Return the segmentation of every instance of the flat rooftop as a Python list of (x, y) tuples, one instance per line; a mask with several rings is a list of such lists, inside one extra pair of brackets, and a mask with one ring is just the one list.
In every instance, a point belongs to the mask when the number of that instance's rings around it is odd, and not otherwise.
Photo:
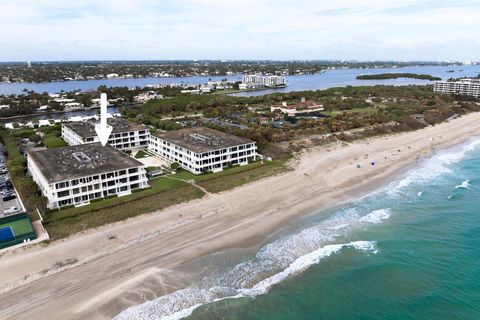
[(42, 150), (29, 152), (28, 157), (33, 160), (49, 183), (53, 183), (93, 175), (135, 167), (143, 166), (142, 163), (122, 152), (108, 145), (102, 147), (100, 143), (87, 144)]
[(173, 131), (153, 133), (154, 135), (166, 141), (197, 153), (202, 153), (249, 143), (253, 143), (253, 141), (251, 140), (208, 128), (189, 128)]
[[(147, 130), (145, 126), (126, 120), (122, 118), (107, 118), (107, 124), (113, 127), (112, 134), (126, 132), (143, 130)], [(98, 122), (90, 121), (85, 122), (74, 122), (64, 123), (65, 126), (69, 128), (80, 136), (84, 138), (93, 137), (97, 135), (95, 129), (95, 123)]]

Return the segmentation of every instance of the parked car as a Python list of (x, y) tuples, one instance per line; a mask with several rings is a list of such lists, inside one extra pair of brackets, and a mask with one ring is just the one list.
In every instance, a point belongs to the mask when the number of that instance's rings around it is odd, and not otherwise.
[(0, 190), (8, 189), (13, 190), (13, 186), (11, 182), (9, 181), (0, 181)]
[(8, 195), (15, 194), (15, 191), (11, 188), (5, 187), (4, 189), (0, 191), (0, 193), (4, 196)]
[(16, 213), (21, 211), (18, 207), (12, 206), (14, 207), (9, 207), (4, 209), (4, 214), (11, 214)]
[(12, 194), (4, 196), (6, 195), (3, 196), (3, 201), (7, 201), (12, 200), (17, 198), (16, 194), (14, 193)]

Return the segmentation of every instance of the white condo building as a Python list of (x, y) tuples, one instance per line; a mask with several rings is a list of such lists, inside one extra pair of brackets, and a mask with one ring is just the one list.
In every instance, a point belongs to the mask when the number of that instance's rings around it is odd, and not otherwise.
[(286, 84), (286, 80), (284, 77), (280, 76), (265, 76), (263, 80), (264, 85), (268, 87), (272, 87), (285, 86)]
[(77, 206), (89, 204), (91, 200), (113, 196), (121, 196), (131, 194), (132, 190), (148, 188), (145, 166), (137, 160), (110, 146), (102, 147), (100, 143), (88, 144), (28, 152), (28, 171), (44, 196), (48, 199), (48, 207), (53, 209), (73, 205)]
[(478, 98), (480, 97), (480, 79), (461, 79), (456, 81), (439, 81), (434, 84), (434, 91), (437, 92), (472, 96)]
[(259, 75), (246, 75), (242, 77), (242, 83), (249, 84), (263, 85), (263, 76)]
[(244, 89), (250, 88), (265, 87), (274, 87), (285, 86), (286, 84), (286, 80), (284, 77), (280, 76), (272, 76), (252, 75), (245, 75), (242, 79), (242, 84), (241, 88)]
[[(108, 140), (108, 144), (120, 150), (124, 150), (147, 147), (150, 134), (148, 130), (145, 126), (131, 122), (121, 118), (108, 118), (106, 122), (114, 128)], [(62, 123), (62, 138), (71, 146), (89, 143), (99, 142), (99, 139), (95, 130), (95, 124), (92, 122), (71, 122), (71, 123)]]
[(183, 168), (195, 174), (199, 174), (207, 171), (218, 172), (231, 165), (244, 165), (257, 159), (257, 148), (254, 141), (211, 129), (207, 128), (190, 128), (173, 131), (156, 133), (151, 135), (148, 150), (163, 159), (169, 163), (177, 163)]

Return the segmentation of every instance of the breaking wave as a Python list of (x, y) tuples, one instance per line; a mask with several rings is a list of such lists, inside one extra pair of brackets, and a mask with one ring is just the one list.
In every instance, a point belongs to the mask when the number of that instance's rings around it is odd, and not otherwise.
[(307, 269), (311, 266), (318, 263), (322, 259), (339, 252), (344, 248), (352, 248), (365, 253), (377, 254), (378, 250), (374, 241), (356, 241), (344, 244), (337, 244), (327, 245), (310, 253), (300, 257), (291, 263), (286, 269), (260, 281), (250, 288), (242, 288), (214, 287), (203, 289), (194, 287), (179, 290), (175, 292), (151, 301), (127, 309), (115, 317), (114, 320), (125, 320), (129, 319), (148, 320), (173, 320), (185, 318), (192, 314), (193, 311), (203, 305), (227, 299), (232, 299), (246, 297), (254, 297), (268, 292), (272, 287), (288, 278), (298, 274)]
[(469, 182), (469, 180), (466, 180), (462, 182), (462, 184), (456, 186), (455, 189), (461, 189), (459, 188), (466, 189), (470, 189), (471, 185)]
[[(379, 190), (379, 192), (386, 192), (387, 196), (394, 197), (403, 194), (404, 190), (413, 184), (422, 185), (427, 184), (441, 175), (452, 174), (456, 171), (454, 165), (464, 158), (466, 154), (474, 150), (480, 146), (480, 139), (477, 137), (457, 147), (441, 151), (422, 161), (420, 165), (409, 171), (403, 178), (388, 185), (385, 189)], [(423, 192), (416, 194), (420, 197)]]
[(351, 248), (363, 253), (376, 254), (378, 250), (375, 241), (357, 241), (345, 243), (334, 243), (340, 236), (351, 233), (354, 229), (380, 223), (390, 216), (390, 209), (369, 210), (364, 215), (360, 213), (366, 209), (351, 207), (340, 210), (332, 217), (315, 226), (304, 229), (294, 234), (286, 236), (266, 245), (259, 250), (254, 257), (238, 264), (226, 271), (219, 272), (205, 276), (204, 284), (186, 288), (139, 305), (128, 308), (113, 319), (117, 320), (136, 319), (140, 320), (165, 319), (172, 320), (187, 317), (198, 307), (221, 300), (255, 296), (266, 293), (275, 285), (307, 269), (321, 260), (346, 248)]
[(378, 209), (380, 210), (375, 210), (365, 216), (362, 217), (358, 220), (361, 222), (367, 222), (371, 223), (378, 224), (382, 222), (382, 220), (388, 219), (390, 216), (390, 209)]

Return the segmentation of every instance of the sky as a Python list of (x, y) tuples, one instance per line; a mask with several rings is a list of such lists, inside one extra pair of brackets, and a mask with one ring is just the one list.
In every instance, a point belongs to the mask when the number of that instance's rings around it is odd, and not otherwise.
[(0, 0), (0, 61), (93, 60), (106, 60), (241, 59), (308, 60), (312, 59), (377, 60), (433, 60), (480, 61), (480, 0), (472, 0), (287, 0), (62, 0)]

